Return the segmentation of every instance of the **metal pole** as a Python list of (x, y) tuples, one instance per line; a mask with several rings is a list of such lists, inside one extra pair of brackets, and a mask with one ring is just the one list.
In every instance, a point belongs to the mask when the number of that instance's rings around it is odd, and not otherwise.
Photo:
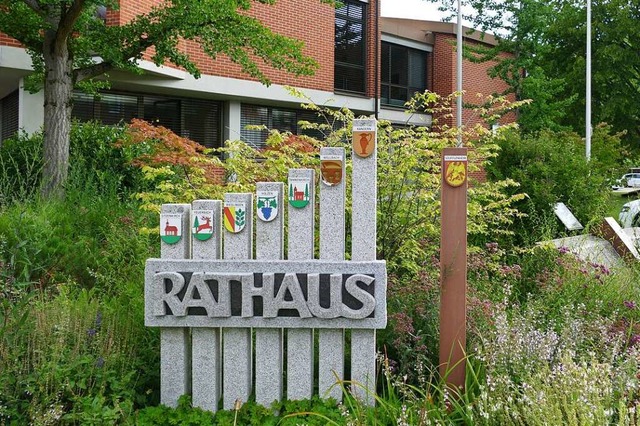
[(591, 157), (591, 79), (591, 0), (587, 0), (587, 24), (586, 69), (586, 114), (585, 119), (586, 123), (585, 126), (586, 160), (589, 161)]
[(462, 51), (463, 42), (462, 29), (462, 7), (461, 0), (458, 0), (457, 30), (457, 89), (458, 94), (457, 99), (457, 123), (458, 137), (457, 146), (462, 147), (462, 90), (462, 62), (463, 58)]

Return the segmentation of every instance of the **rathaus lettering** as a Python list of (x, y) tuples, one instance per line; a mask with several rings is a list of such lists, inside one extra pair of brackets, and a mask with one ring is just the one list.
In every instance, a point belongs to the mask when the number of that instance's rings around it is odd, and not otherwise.
[(376, 307), (375, 290), (376, 281), (373, 274), (269, 273), (176, 272), (169, 271), (154, 273), (151, 285), (156, 289), (161, 289), (153, 308), (153, 315), (158, 316), (172, 315), (178, 317), (190, 315), (199, 315), (214, 318), (240, 317), (244, 318), (257, 317), (267, 318), (286, 317), (332, 319), (336, 318), (363, 319), (373, 316)]

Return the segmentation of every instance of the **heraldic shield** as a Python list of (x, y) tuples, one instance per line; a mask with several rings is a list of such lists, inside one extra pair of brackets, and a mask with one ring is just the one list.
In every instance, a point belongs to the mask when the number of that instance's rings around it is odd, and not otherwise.
[(329, 186), (333, 186), (339, 184), (342, 180), (343, 167), (341, 159), (327, 158), (325, 159), (321, 158), (321, 173), (322, 179), (325, 184)]
[(288, 197), (289, 203), (292, 207), (297, 208), (304, 208), (309, 204), (310, 200), (310, 186), (311, 182), (307, 179), (289, 179), (288, 186), (289, 188), (288, 193)]
[(182, 215), (178, 214), (160, 214), (160, 232), (161, 240), (167, 244), (175, 244), (181, 240), (182, 236)]
[(194, 239), (201, 241), (205, 241), (209, 239), (213, 236), (213, 210), (192, 210), (192, 219), (191, 223), (192, 229), (192, 235)]
[(244, 228), (246, 224), (246, 208), (245, 203), (231, 202), (226, 204), (225, 202), (223, 212), (225, 229), (229, 232), (233, 233), (237, 233), (241, 232)]
[(459, 159), (453, 159), (447, 160), (447, 157), (445, 157), (444, 166), (444, 177), (447, 184), (453, 187), (458, 187), (462, 185), (466, 182), (467, 174), (467, 164), (466, 157), (463, 162)]
[(259, 219), (265, 222), (270, 222), (276, 218), (279, 210), (278, 199), (278, 191), (257, 191), (256, 195), (256, 199), (257, 215)]

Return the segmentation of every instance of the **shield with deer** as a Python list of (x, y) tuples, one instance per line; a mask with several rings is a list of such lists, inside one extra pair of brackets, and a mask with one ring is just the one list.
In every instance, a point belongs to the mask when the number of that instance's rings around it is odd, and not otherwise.
[(192, 234), (193, 238), (200, 241), (204, 241), (208, 240), (212, 237), (214, 233), (213, 222), (213, 210), (192, 210), (192, 218), (191, 222), (192, 226)]

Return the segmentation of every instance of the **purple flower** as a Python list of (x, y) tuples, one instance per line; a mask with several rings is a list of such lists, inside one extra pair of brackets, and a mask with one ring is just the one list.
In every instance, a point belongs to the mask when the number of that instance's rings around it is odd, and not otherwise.
[(497, 253), (498, 251), (498, 243), (496, 242), (489, 242), (491, 243), (486, 243), (486, 248), (489, 253)]
[(95, 365), (98, 368), (102, 368), (104, 364), (105, 361), (104, 360), (102, 357), (100, 357), (96, 360)]
[(570, 250), (569, 248), (565, 246), (562, 246), (558, 248), (559, 252), (562, 254), (568, 253)]
[(87, 330), (87, 334), (89, 337), (93, 337), (97, 334), (97, 330), (93, 328)]
[(99, 310), (96, 315), (95, 323), (96, 329), (99, 329), (101, 327), (102, 319), (102, 314)]
[(636, 303), (633, 301), (625, 300), (623, 303), (626, 308), (631, 309), (635, 309), (636, 307)]

